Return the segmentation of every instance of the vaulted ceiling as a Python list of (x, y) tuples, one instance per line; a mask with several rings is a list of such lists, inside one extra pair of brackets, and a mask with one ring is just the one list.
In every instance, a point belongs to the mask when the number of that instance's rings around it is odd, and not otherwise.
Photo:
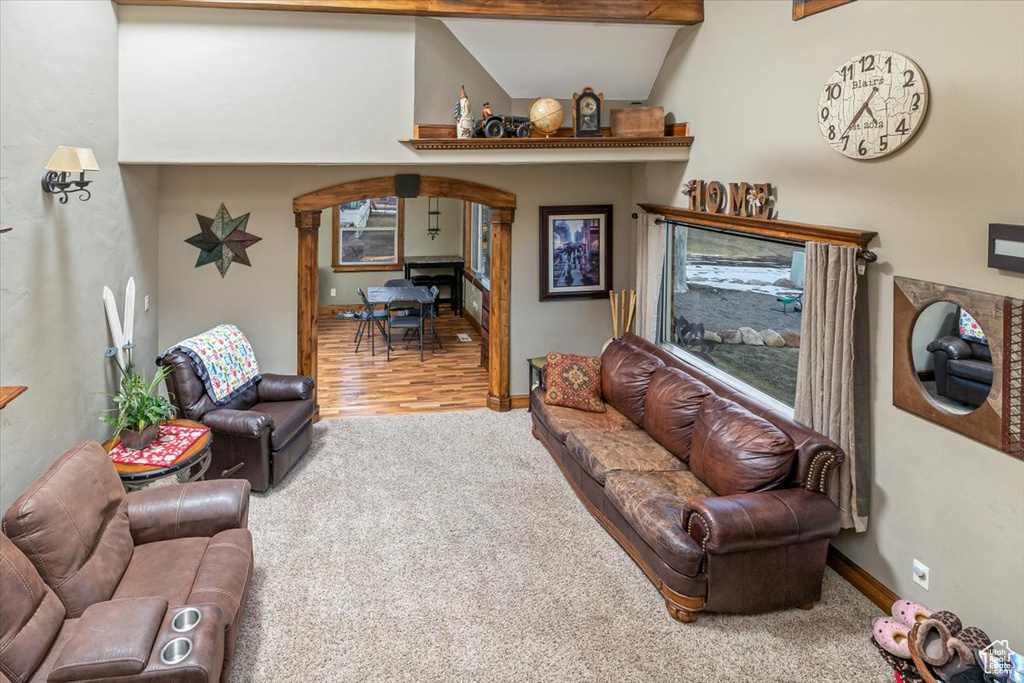
[(445, 25), (512, 98), (554, 97), (563, 99), (589, 85), (609, 99), (646, 100), (679, 26), (656, 24), (618, 24), (484, 19), (443, 19)]

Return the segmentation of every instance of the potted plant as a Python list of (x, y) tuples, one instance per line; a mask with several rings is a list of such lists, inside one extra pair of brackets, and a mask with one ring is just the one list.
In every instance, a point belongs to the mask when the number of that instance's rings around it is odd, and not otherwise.
[(126, 448), (141, 450), (147, 447), (157, 436), (160, 423), (172, 419), (175, 415), (175, 408), (168, 399), (158, 393), (160, 384), (171, 371), (167, 366), (159, 368), (150, 382), (144, 372), (136, 373), (132, 361), (133, 342), (123, 346), (126, 361), (124, 365), (119, 361), (118, 347), (110, 347), (105, 355), (113, 359), (121, 374), (118, 393), (109, 394), (117, 406), (106, 411), (114, 414), (102, 416), (101, 420), (115, 428), (113, 436), (121, 438), (121, 442)]

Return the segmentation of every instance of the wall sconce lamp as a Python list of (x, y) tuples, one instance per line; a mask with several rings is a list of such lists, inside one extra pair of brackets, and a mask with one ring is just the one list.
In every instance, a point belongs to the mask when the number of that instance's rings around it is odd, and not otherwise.
[[(85, 202), (92, 196), (87, 187), (92, 181), (85, 179), (85, 171), (100, 171), (99, 166), (91, 149), (58, 146), (56, 150), (45, 167), (46, 170), (42, 178), (42, 187), (44, 192), (61, 195), (58, 200), (62, 205), (67, 203), (69, 194), (83, 192), (79, 199)], [(69, 180), (69, 173), (78, 173), (80, 177), (76, 180)]]
[(432, 240), (436, 239), (440, 231), (439, 218), (440, 214), (439, 207), (439, 199), (436, 197), (428, 197), (428, 226), (427, 230), (428, 234)]

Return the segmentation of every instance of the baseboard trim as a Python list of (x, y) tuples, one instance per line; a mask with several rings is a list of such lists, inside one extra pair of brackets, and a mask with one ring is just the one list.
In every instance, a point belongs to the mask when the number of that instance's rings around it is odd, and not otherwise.
[(884, 612), (888, 614), (893, 603), (900, 599), (898, 595), (834, 547), (830, 545), (828, 550), (827, 564), (843, 578)]
[(498, 397), (489, 394), (487, 398), (487, 407), (496, 412), (506, 412), (512, 409), (512, 401), (511, 397)]
[(364, 306), (360, 304), (339, 304), (341, 305), (320, 306), (318, 309), (319, 316), (332, 316), (336, 313), (342, 311), (360, 311), (364, 310)]
[(528, 408), (530, 404), (530, 395), (512, 395), (511, 398), (511, 405), (512, 409), (521, 409)]
[(464, 311), (462, 316), (470, 325), (475, 331), (479, 335), (481, 335), (481, 327), (478, 321), (470, 314)]

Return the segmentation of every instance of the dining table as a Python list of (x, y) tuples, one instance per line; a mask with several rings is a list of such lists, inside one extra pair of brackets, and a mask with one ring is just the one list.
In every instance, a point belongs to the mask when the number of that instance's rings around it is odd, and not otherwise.
[[(434, 306), (435, 298), (427, 286), (414, 286), (397, 287), (377, 286), (368, 287), (366, 293), (367, 302), (372, 306), (385, 305), (390, 312), (392, 303), (397, 302), (405, 303), (413, 302), (419, 305), (419, 316), (422, 322), (425, 307)], [(391, 349), (390, 339), (384, 334), (387, 347), (388, 360), (390, 361)], [(422, 338), (423, 330), (421, 321), (420, 336), (420, 352), (421, 362), (423, 353)], [(431, 332), (436, 338), (436, 332), (432, 327)]]

